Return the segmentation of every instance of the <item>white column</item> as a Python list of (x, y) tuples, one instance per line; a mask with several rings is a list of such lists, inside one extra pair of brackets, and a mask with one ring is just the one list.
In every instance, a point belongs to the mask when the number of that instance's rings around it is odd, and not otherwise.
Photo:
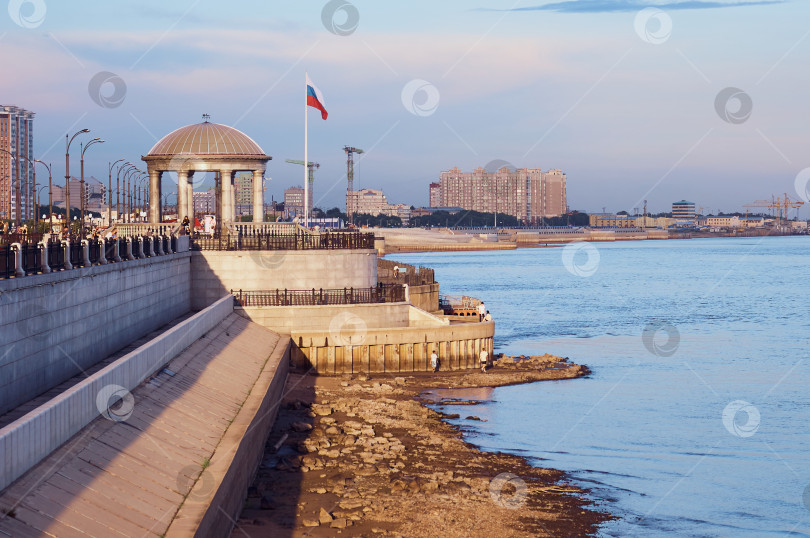
[(264, 214), (263, 183), (264, 182), (262, 170), (253, 170), (253, 223), (259, 223), (263, 222)]
[(149, 222), (154, 223), (159, 223), (162, 219), (161, 203), (162, 204), (160, 188), (160, 181), (162, 172), (154, 170), (149, 170), (149, 186), (150, 190), (149, 201)]
[(99, 239), (100, 246), (99, 265), (105, 265), (109, 262), (106, 258), (106, 247), (107, 241), (103, 238)]
[(178, 181), (177, 207), (178, 217), (178, 223), (182, 222), (184, 218), (188, 215), (187, 210), (188, 182), (188, 171), (177, 171)]
[(25, 277), (25, 272), (23, 269), (23, 254), (22, 247), (21, 243), (13, 243), (12, 246), (15, 251), (15, 273), (17, 277)]
[(190, 229), (193, 230), (194, 205), (193, 196), (193, 176), (195, 172), (191, 171), (188, 176), (188, 184), (187, 207), (187, 213), (191, 222)]
[(47, 243), (43, 241), (38, 244), (41, 249), (41, 268), (43, 275), (51, 272), (49, 265)]
[(232, 222), (234, 211), (232, 181), (232, 172), (229, 170), (221, 170), (221, 183), (220, 181), (222, 207), (220, 212), (223, 223)]
[(64, 266), (65, 270), (74, 269), (70, 261), (70, 240), (63, 240), (62, 243), (64, 250)]

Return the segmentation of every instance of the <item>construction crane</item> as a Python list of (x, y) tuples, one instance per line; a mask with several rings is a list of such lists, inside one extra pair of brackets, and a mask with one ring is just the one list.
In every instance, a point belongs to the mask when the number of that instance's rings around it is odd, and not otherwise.
[(747, 204), (743, 207), (752, 208), (763, 208), (776, 209), (777, 228), (781, 229), (783, 220), (788, 221), (788, 210), (801, 207), (804, 203), (803, 201), (795, 201), (790, 199), (786, 193), (784, 193), (783, 197), (772, 197), (771, 201), (765, 200), (757, 200), (751, 204)]
[[(309, 199), (311, 203), (314, 198), (314, 170), (319, 168), (320, 165), (309, 160), (308, 165), (308, 181)], [(304, 165), (304, 160), (296, 160), (286, 159), (285, 162), (293, 164)]]
[(347, 216), (349, 224), (354, 224), (353, 218), (354, 220), (355, 203), (356, 197), (354, 193), (354, 172), (353, 153), (361, 154), (365, 151), (356, 147), (344, 146), (343, 149), (347, 156), (347, 195), (346, 202)]

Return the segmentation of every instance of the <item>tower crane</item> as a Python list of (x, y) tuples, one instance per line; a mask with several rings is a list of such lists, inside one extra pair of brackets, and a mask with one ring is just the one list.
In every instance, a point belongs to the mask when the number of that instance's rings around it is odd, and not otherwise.
[(347, 187), (346, 210), (349, 224), (353, 224), (354, 214), (356, 207), (356, 196), (354, 190), (354, 170), (353, 153), (361, 154), (365, 151), (356, 147), (344, 146), (343, 149), (347, 156)]
[[(307, 162), (308, 172), (308, 182), (310, 201), (314, 200), (314, 170), (320, 167), (319, 163), (315, 163), (311, 161)], [(304, 160), (296, 160), (286, 159), (285, 162), (300, 165), (304, 165)]]
[(782, 197), (772, 197), (771, 201), (765, 200), (758, 200), (750, 204), (747, 204), (743, 207), (752, 208), (761, 208), (776, 209), (777, 228), (781, 229), (783, 219), (788, 221), (788, 210), (794, 208), (800, 208), (805, 202), (791, 200), (785, 192)]

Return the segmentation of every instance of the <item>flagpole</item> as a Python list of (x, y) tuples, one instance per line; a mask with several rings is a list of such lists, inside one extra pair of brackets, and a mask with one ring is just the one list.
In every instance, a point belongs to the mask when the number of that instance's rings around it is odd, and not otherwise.
[(308, 93), (307, 83), (308, 75), (305, 71), (305, 126), (304, 130), (305, 134), (304, 163), (304, 226), (308, 228), (309, 227), (308, 194), (308, 125), (307, 121), (308, 111), (307, 97)]

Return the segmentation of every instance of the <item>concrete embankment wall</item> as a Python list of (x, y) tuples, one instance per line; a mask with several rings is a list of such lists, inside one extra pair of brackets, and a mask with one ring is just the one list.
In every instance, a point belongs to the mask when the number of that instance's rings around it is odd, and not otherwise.
[(194, 292), (192, 307), (198, 309), (205, 307), (232, 290), (323, 289), (350, 287), (357, 288), (369, 288), (377, 285), (377, 266), (375, 250), (312, 250), (290, 251), (201, 251), (192, 253), (191, 268), (191, 279)]
[(281, 338), (248, 396), (211, 458), (211, 464), (205, 471), (214, 485), (208, 498), (203, 503), (187, 503), (182, 506), (165, 536), (170, 537), (190, 536), (201, 537), (215, 537), (228, 536), (233, 528), (233, 522), (239, 518), (247, 491), (255, 476), (264, 453), (266, 439), (275, 421), (282, 398), (289, 370), (291, 344), (289, 338)]
[(409, 298), (412, 305), (428, 312), (439, 312), (439, 283), (432, 283), (423, 285), (413, 286), (409, 286)]
[(114, 394), (122, 394), (114, 387), (121, 387), (127, 391), (132, 390), (171, 359), (220, 322), (233, 311), (232, 297), (227, 296), (87, 378), (65, 392), (16, 421), (0, 430), (0, 452), (3, 456), (0, 462), (0, 491), (44, 458), (99, 415)]
[(290, 334), (293, 330), (314, 331), (324, 331), (333, 334), (333, 338), (338, 338), (342, 334), (346, 335), (350, 331), (355, 332), (370, 328), (407, 327), (409, 323), (409, 313), (410, 305), (406, 302), (394, 303), (343, 305), (293, 306), (263, 307), (234, 307), (237, 313), (256, 323), (279, 333)]
[(350, 342), (338, 340), (325, 331), (293, 331), (291, 335), (293, 344), (292, 363), (294, 367), (305, 371), (312, 370), (323, 375), (336, 375), (348, 373), (393, 373), (423, 371), (430, 371), (430, 355), (435, 348), (440, 360), (440, 370), (459, 370), (479, 367), (479, 354), (482, 348), (491, 354), (493, 348), (494, 322), (462, 323), (437, 327), (411, 327), (368, 329)]
[(185, 252), (0, 281), (0, 415), (33, 398), (88, 368), (134, 341), (191, 310), (190, 254), (185, 243)]

